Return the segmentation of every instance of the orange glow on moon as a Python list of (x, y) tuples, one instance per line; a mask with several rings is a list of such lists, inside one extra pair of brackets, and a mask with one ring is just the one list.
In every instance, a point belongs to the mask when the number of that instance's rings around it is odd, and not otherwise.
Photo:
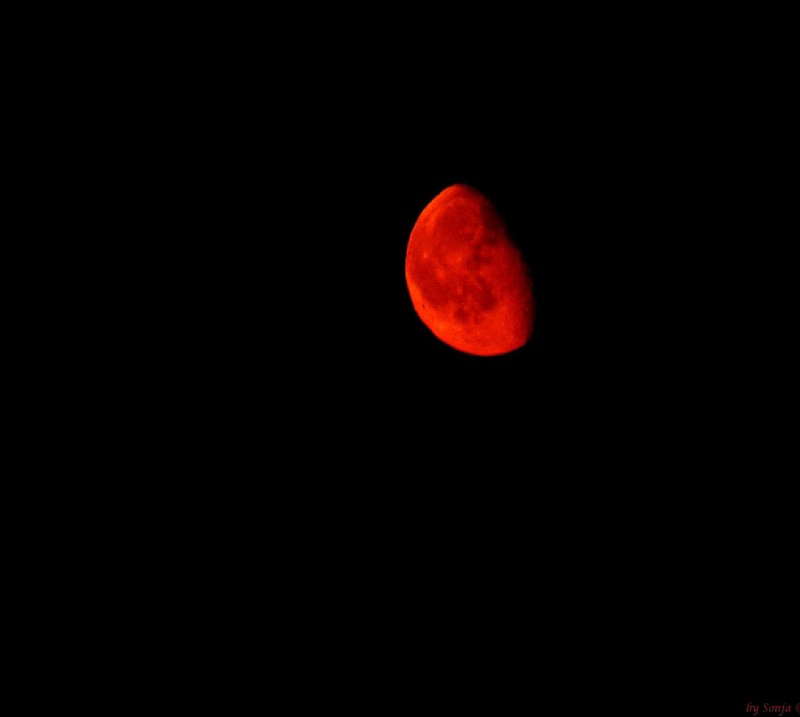
[(524, 257), (509, 237), (505, 224), (493, 204), (477, 190), (465, 184), (455, 184), (443, 190), (423, 209), (412, 230), (407, 247), (405, 267), (407, 285), (415, 311), (432, 333), (449, 346), (465, 353), (482, 356), (504, 354), (525, 346), (533, 331), (535, 304), (531, 279)]

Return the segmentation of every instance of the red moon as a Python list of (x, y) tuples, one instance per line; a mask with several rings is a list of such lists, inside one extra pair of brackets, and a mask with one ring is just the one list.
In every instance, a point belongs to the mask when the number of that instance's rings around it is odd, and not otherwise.
[(524, 257), (508, 235), (505, 223), (492, 203), (472, 186), (456, 184), (445, 188), (423, 209), (411, 232), (407, 248), (405, 266), (406, 282), (415, 311), (423, 322), (437, 338), (459, 351), (480, 356), (501, 355), (518, 349), (527, 343), (533, 331), (535, 303), (531, 279)]

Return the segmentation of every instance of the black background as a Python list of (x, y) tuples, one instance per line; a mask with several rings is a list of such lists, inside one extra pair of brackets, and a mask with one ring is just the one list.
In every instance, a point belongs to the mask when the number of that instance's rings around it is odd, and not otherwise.
[[(368, 678), (378, 696), (409, 700), (432, 684), (445, 701), (474, 694), (465, 674), (493, 680), (552, 709), (596, 694), (630, 712), (635, 704), (719, 705), (718, 714), (740, 714), (748, 700), (789, 701), (777, 679), (792, 650), (788, 603), (796, 592), (788, 558), (793, 505), (787, 493), (792, 471), (788, 340), (794, 285), (782, 212), (787, 195), (786, 92), (778, 74), (781, 46), (693, 22), (677, 36), (649, 20), (630, 33), (618, 18), (535, 18), (534, 24), (499, 14), (434, 27), (420, 21), (386, 33), (388, 19), (363, 32), (337, 13), (335, 34), (321, 17), (280, 44), (283, 24), (235, 21), (198, 32), (177, 23), (131, 57), (150, 59), (106, 75), (91, 125), (76, 123), (96, 148), (88, 160), (71, 133), (73, 159), (88, 179), (65, 218), (93, 238), (68, 248), (91, 280), (78, 283), (83, 311), (63, 310), (74, 358), (96, 388), (90, 401), (98, 463), (138, 477), (128, 492), (134, 521), (145, 520), (159, 574), (181, 595), (204, 580), (209, 594), (239, 602), (224, 615), (250, 629), (257, 601), (280, 603), (271, 619), (297, 633), (288, 663), (318, 660), (314, 674), (338, 675), (341, 661)], [(506, 356), (482, 358), (461, 354), (435, 339), (414, 313), (403, 277), (406, 242), (417, 216), (436, 194), (456, 181), (471, 184), (494, 202), (530, 264), (538, 311), (530, 344)]]
[[(371, 596), (330, 609), (329, 618), (350, 610), (386, 625), (390, 644), (405, 644), (435, 673), (483, 668), (477, 645), (501, 634), (527, 643), (565, 696), (594, 682), (609, 651), (619, 649), (620, 692), (683, 701), (682, 685), (704, 686), (703, 700), (732, 705), (756, 690), (761, 671), (774, 679), (786, 639), (787, 511), (784, 422), (772, 414), (782, 390), (781, 303), (786, 296), (779, 237), (766, 236), (774, 195), (776, 125), (763, 121), (762, 78), (743, 79), (746, 66), (701, 72), (701, 58), (656, 68), (634, 53), (589, 44), (580, 55), (553, 42), (548, 62), (521, 42), (506, 58), (492, 42), (493, 61), (463, 59), (457, 46), (419, 62), (387, 57), (387, 70), (371, 69), (367, 52), (329, 70), (322, 59), (287, 79), (298, 86), (270, 102), (270, 88), (240, 137), (235, 112), (214, 144), (223, 156), (204, 166), (203, 189), (186, 197), (203, 253), (188, 285), (206, 311), (189, 324), (189, 344), (201, 370), (189, 389), (222, 452), (223, 471), (256, 466), (275, 479), (267, 491), (300, 526), (291, 544), (318, 572), (311, 584), (361, 586)], [(435, 339), (414, 314), (403, 278), (405, 246), (417, 215), (438, 192), (456, 181), (473, 185), (495, 203), (531, 265), (538, 314), (531, 343), (513, 354), (487, 359), (460, 354)], [(678, 663), (667, 673), (645, 658), (669, 652)], [(517, 660), (506, 656), (501, 669), (521, 670)], [(564, 647), (576, 639), (581, 658)], [(709, 664), (724, 674), (709, 680)]]

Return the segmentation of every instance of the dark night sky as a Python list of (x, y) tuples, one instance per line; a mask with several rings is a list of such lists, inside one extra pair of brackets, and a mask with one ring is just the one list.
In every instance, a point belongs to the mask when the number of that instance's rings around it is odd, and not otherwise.
[[(191, 283), (206, 307), (190, 328), (190, 345), (201, 348), (192, 400), (211, 413), (209, 425), (226, 434), (224, 461), (257, 462), (301, 479), (304, 490), (282, 479), (277, 492), (290, 494), (300, 512), (332, 527), (342, 518), (370, 533), (392, 556), (412, 554), (441, 581), (436, 555), (459, 534), (461, 548), (447, 561), (469, 571), (469, 547), (491, 546), (480, 565), (537, 565), (545, 579), (562, 585), (549, 594), (553, 610), (567, 581), (611, 580), (629, 585), (625, 593), (681, 605), (707, 629), (696, 648), (752, 675), (753, 659), (768, 660), (768, 641), (779, 641), (781, 593), (753, 597), (743, 586), (748, 576), (782, 574), (782, 530), (748, 525), (754, 514), (774, 515), (785, 499), (776, 471), (786, 428), (763, 421), (765, 395), (774, 389), (764, 368), (786, 361), (776, 345), (774, 363), (761, 353), (779, 319), (772, 308), (785, 288), (757, 278), (758, 295), (742, 300), (743, 270), (770, 266), (752, 232), (763, 219), (764, 193), (750, 178), (761, 160), (749, 153), (727, 156), (736, 127), (717, 128), (725, 114), (700, 91), (681, 122), (655, 107), (649, 115), (632, 85), (577, 96), (546, 84), (530, 105), (524, 76), (514, 79), (516, 95), (485, 89), (475, 98), (469, 81), (416, 93), (414, 85), (365, 93), (353, 104), (338, 95), (244, 138), (234, 136), (206, 195), (191, 196), (203, 254)], [(453, 182), (470, 183), (495, 202), (531, 265), (538, 309), (533, 340), (517, 353), (489, 359), (462, 355), (434, 339), (413, 313), (404, 280), (404, 248), (416, 217), (433, 196)], [(675, 639), (683, 624), (666, 609), (647, 629), (653, 641)], [(728, 600), (743, 623), (734, 633), (718, 610)], [(585, 578), (566, 577), (546, 546), (556, 550)]]
[[(434, 54), (360, 45), (301, 61), (302, 53), (262, 56), (262, 43), (233, 42), (200, 72), (157, 73), (167, 88), (153, 108), (143, 99), (117, 161), (129, 169), (124, 192), (106, 183), (108, 224), (125, 230), (115, 268), (102, 276), (116, 300), (100, 310), (118, 336), (102, 350), (122, 363), (132, 422), (160, 436), (180, 477), (159, 486), (165, 503), (179, 509), (188, 494), (229, 537), (274, 524), (321, 585), (358, 583), (368, 565), (372, 583), (414, 602), (415, 586), (441, 594), (437, 609), (457, 626), (452, 605), (459, 592), (494, 585), (509, 601), (497, 624), (531, 638), (554, 621), (578, 632), (586, 666), (550, 637), (536, 657), (553, 657), (591, 681), (607, 641), (623, 640), (630, 653), (654, 655), (654, 644), (678, 644), (687, 661), (675, 679), (691, 685), (706, 658), (730, 670), (713, 688), (739, 705), (733, 679), (771, 662), (782, 639), (785, 590), (767, 586), (787, 576), (784, 539), (790, 504), (785, 493), (788, 428), (774, 410), (786, 397), (788, 303), (795, 292), (776, 211), (785, 199), (775, 154), (783, 141), (781, 99), (746, 62), (720, 69), (712, 52), (705, 65), (652, 50), (649, 34), (628, 45), (604, 40), (586, 27), (581, 35), (543, 32), (534, 47), (523, 36), (480, 46), (447, 44)], [(417, 216), (436, 193), (456, 182), (471, 184), (494, 202), (531, 267), (538, 311), (531, 343), (509, 355), (482, 359), (457, 352), (433, 337), (413, 311), (403, 276), (406, 242)], [(622, 656), (619, 669), (657, 691), (664, 688), (664, 674)], [(418, 628), (408, 615), (390, 628), (394, 640)], [(258, 557), (258, 545), (242, 540), (242, 565)], [(419, 36), (400, 34), (415, 51), (427, 45)], [(575, 596), (605, 596), (586, 604)]]

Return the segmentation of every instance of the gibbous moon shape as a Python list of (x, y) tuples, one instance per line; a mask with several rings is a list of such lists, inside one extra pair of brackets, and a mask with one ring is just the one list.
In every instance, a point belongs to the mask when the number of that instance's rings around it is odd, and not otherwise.
[(490, 356), (508, 353), (524, 346), (533, 332), (535, 301), (528, 267), (522, 254), (509, 237), (505, 224), (493, 204), (477, 190), (465, 184), (456, 184), (443, 189), (422, 211), (411, 232), (407, 248), (405, 266), (406, 282), (415, 311), (431, 332), (443, 342), (460, 351), (479, 356)]

